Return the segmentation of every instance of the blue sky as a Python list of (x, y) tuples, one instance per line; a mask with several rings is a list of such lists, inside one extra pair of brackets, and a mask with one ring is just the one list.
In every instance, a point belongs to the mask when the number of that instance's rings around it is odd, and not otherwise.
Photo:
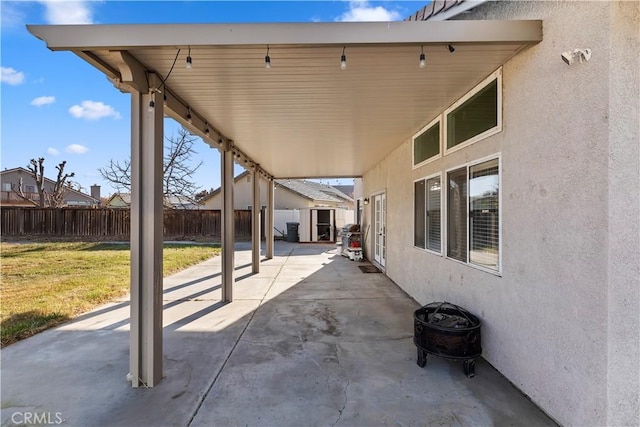
[[(55, 178), (55, 166), (62, 160), (67, 160), (66, 170), (77, 174), (73, 179), (88, 191), (92, 184), (101, 184), (103, 197), (115, 191), (100, 176), (98, 168), (106, 166), (110, 159), (125, 160), (130, 154), (130, 96), (117, 91), (106, 77), (70, 52), (50, 52), (42, 41), (26, 32), (25, 24), (77, 24), (282, 22), (383, 21), (404, 19), (428, 1), (350, 1), (318, 2), (314, 1), (254, 2), (235, 1), (223, 2), (201, 1), (70, 1), (60, 0), (11, 2), (2, 0), (0, 4), (1, 22), (1, 58), (0, 111), (1, 141), (0, 164), (3, 169), (27, 165), (31, 158), (45, 157), (45, 176)], [(198, 158), (205, 163), (193, 177), (197, 184), (206, 189), (218, 187), (220, 183), (219, 152), (198, 141), (196, 145)], [(165, 119), (165, 133), (169, 136), (179, 127), (172, 119)], [(336, 180), (326, 181), (335, 184)]]

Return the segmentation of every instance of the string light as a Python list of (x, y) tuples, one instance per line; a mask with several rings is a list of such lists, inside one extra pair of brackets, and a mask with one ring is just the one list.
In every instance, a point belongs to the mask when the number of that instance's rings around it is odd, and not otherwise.
[(423, 50), (423, 46), (421, 46), (421, 53), (419, 57), (419, 67), (421, 68), (425, 68), (426, 64), (426, 58)]
[(268, 70), (270, 70), (271, 66), (271, 60), (269, 54), (269, 46), (267, 46), (267, 52), (265, 58), (265, 68)]
[(186, 118), (189, 124), (192, 124), (192, 118), (190, 110), (190, 107), (187, 107), (187, 113)]
[(186, 61), (185, 66), (187, 70), (191, 70), (192, 68), (192, 58), (190, 54), (190, 48), (189, 46), (188, 54), (186, 58)]
[(206, 137), (210, 137), (210, 132), (209, 127), (207, 122), (205, 129), (205, 135)]
[(453, 45), (449, 44), (448, 43), (447, 48), (451, 54), (452, 53), (455, 51), (455, 47)]
[(153, 113), (155, 109), (155, 103), (154, 101), (155, 95), (152, 95), (152, 98), (149, 103), (148, 107), (148, 111), (149, 113)]
[(340, 66), (341, 70), (345, 70), (347, 67), (345, 51), (346, 47), (343, 47), (343, 49), (340, 62)]
[(167, 104), (167, 99), (166, 90), (165, 93), (163, 95), (163, 104), (166, 108)]

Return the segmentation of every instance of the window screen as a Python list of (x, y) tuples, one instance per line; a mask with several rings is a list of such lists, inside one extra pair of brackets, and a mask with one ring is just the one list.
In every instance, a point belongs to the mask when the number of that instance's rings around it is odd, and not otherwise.
[(467, 167), (447, 173), (448, 184), (447, 205), (448, 210), (447, 215), (448, 225), (447, 229), (448, 233), (447, 240), (447, 256), (460, 261), (467, 262)]
[(491, 269), (498, 270), (499, 251), (499, 169), (498, 159), (490, 161), (469, 167), (469, 190), (470, 212), (469, 226), (470, 232), (470, 250), (469, 257), (471, 262)]
[(418, 136), (414, 138), (413, 142), (414, 158), (414, 165), (420, 164), (428, 159), (437, 155), (440, 153), (440, 122), (438, 122)]
[(446, 131), (447, 135), (447, 149), (452, 148), (498, 125), (498, 80), (496, 79), (472, 96), (461, 105), (447, 115)]

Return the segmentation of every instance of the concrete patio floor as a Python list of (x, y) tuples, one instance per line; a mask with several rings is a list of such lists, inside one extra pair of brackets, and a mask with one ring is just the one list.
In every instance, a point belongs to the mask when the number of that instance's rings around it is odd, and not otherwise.
[(475, 379), (464, 376), (461, 364), (433, 357), (423, 370), (416, 365), (416, 350), (413, 344), (412, 312), (419, 306), (383, 274), (363, 274), (354, 262), (338, 255), (335, 245), (276, 243), (275, 259), (262, 261), (260, 274), (251, 275), (251, 253), (247, 244), (239, 244), (236, 252), (237, 280), (232, 304), (220, 304), (220, 257), (213, 258), (164, 280), (164, 378), (157, 387), (132, 389), (126, 379), (129, 360), (129, 304), (125, 297), (63, 325), (2, 349), (2, 426), (23, 422), (25, 414), (47, 414), (54, 424), (58, 419), (71, 426), (190, 426), (233, 425), (298, 426), (356, 425), (360, 426), (401, 425), (487, 426), (492, 425), (556, 425), (484, 360), (477, 362)]

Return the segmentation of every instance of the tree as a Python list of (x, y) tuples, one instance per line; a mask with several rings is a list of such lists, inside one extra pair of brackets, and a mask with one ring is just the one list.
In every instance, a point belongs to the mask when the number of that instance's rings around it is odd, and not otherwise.
[[(193, 155), (197, 154), (193, 145), (198, 138), (189, 134), (187, 130), (183, 128), (178, 131), (178, 136), (166, 137), (165, 152), (163, 162), (163, 193), (164, 197), (173, 196), (179, 196), (194, 200), (194, 196), (200, 188), (192, 179), (193, 174), (202, 166), (202, 160), (196, 164), (191, 163)], [(118, 192), (131, 191), (131, 162), (130, 158), (121, 163), (111, 159), (108, 166), (99, 169), (100, 174)]]
[(27, 168), (34, 179), (39, 196), (38, 204), (24, 193), (23, 178), (19, 179), (18, 185), (12, 184), (11, 188), (13, 192), (23, 199), (30, 202), (39, 207), (62, 207), (64, 204), (65, 187), (69, 186), (69, 178), (75, 177), (75, 173), (63, 173), (67, 161), (63, 161), (56, 166), (58, 172), (56, 180), (52, 190), (50, 191), (45, 188), (44, 163), (45, 159), (41, 157), (37, 159), (31, 159)]

